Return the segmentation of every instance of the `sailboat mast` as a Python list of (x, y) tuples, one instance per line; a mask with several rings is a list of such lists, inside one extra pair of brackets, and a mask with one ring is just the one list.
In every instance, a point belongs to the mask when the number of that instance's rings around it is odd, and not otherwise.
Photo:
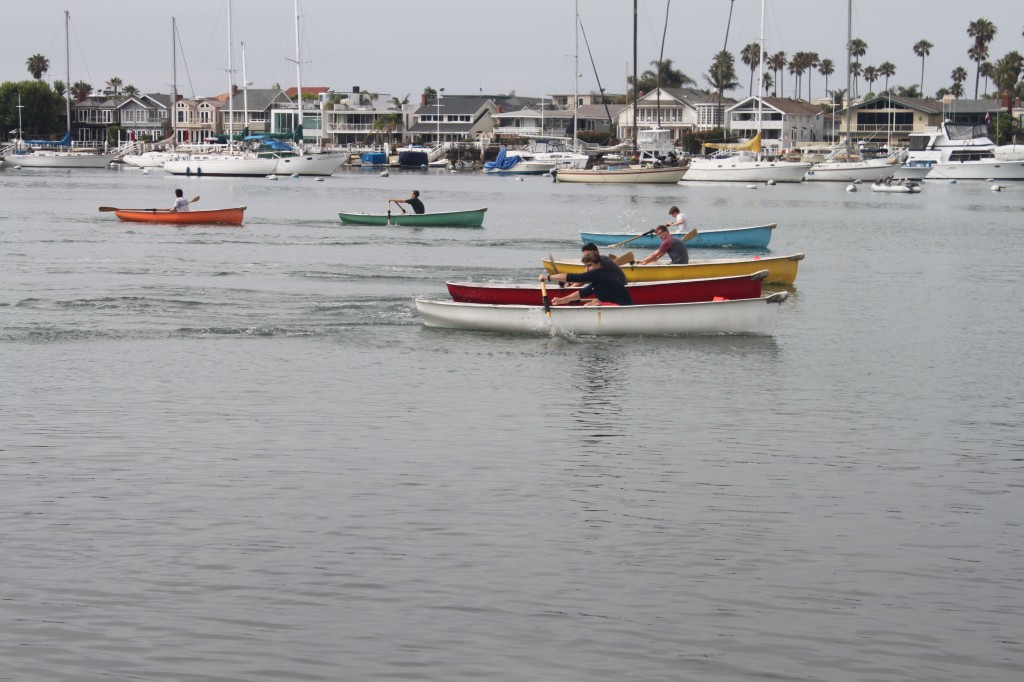
[(297, 132), (303, 123), (302, 102), (301, 70), (300, 53), (300, 34), (299, 5), (298, 0), (294, 0), (295, 28), (295, 59), (297, 74), (297, 107), (298, 111), (295, 129)]
[(233, 144), (233, 89), (234, 85), (233, 78), (233, 42), (232, 19), (232, 5), (231, 0), (228, 0), (228, 99), (229, 107), (228, 130), (228, 138), (229, 149)]
[(178, 141), (177, 126), (176, 104), (177, 100), (176, 77), (176, 19), (172, 16), (172, 76), (170, 112), (173, 137), (172, 147), (176, 146)]
[[(758, 63), (759, 67), (758, 72), (758, 101), (757, 134), (759, 137), (762, 133), (763, 117), (763, 79), (764, 69), (763, 60), (759, 58)], [(759, 49), (762, 56), (765, 52), (764, 41), (765, 0), (762, 0), (761, 7)], [(756, 159), (760, 160), (762, 155), (759, 148)], [(763, 140), (760, 146), (763, 147)]]
[(579, 98), (578, 93), (579, 69), (579, 0), (575, 1), (575, 14), (574, 37), (575, 41), (574, 76), (573, 128), (573, 151), (578, 152), (578, 114)]
[(247, 133), (246, 129), (248, 128), (249, 122), (248, 95), (248, 87), (249, 83), (247, 79), (246, 60), (245, 42), (241, 41), (240, 45), (241, 49), (243, 81), (243, 109), (244, 107), (243, 121), (244, 125), (243, 130)]
[(851, 84), (852, 40), (852, 0), (848, 0), (848, 25), (847, 48), (847, 80), (846, 97), (847, 101), (846, 114), (846, 146), (847, 158), (850, 158), (851, 152), (851, 120), (852, 98)]
[(71, 125), (71, 101), (70, 103), (71, 91), (70, 60), (69, 37), (69, 11), (65, 10), (65, 46), (66, 68), (66, 77), (67, 79), (65, 89), (66, 110), (67, 124), (67, 134), (70, 143)]
[(634, 0), (633, 17), (633, 90), (633, 132), (632, 136), (633, 140), (633, 156), (638, 157), (638, 141), (637, 136), (638, 114), (638, 89), (637, 58), (638, 7), (638, 1)]

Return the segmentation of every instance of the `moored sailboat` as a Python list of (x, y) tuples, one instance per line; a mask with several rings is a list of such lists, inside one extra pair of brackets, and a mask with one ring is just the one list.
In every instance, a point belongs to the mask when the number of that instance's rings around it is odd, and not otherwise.
[(65, 10), (65, 45), (67, 88), (65, 94), (67, 129), (63, 139), (56, 142), (38, 141), (34, 144), (20, 140), (11, 159), (15, 164), (28, 168), (107, 168), (115, 158), (114, 154), (100, 152), (96, 149), (87, 150), (75, 147), (72, 142), (71, 117), (71, 88), (69, 38), (70, 12)]

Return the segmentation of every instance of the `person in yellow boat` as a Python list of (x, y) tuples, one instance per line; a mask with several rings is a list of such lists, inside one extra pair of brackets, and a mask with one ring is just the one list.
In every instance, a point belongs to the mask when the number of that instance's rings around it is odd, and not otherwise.
[(173, 207), (169, 210), (172, 212), (190, 212), (189, 201), (183, 195), (183, 190), (179, 188), (175, 190), (175, 199)]
[(591, 251), (583, 255), (582, 260), (587, 271), (583, 273), (569, 273), (543, 274), (539, 276), (539, 281), (557, 282), (584, 283), (584, 286), (565, 296), (552, 299), (550, 304), (558, 306), (572, 303), (592, 294), (596, 297), (584, 305), (633, 305), (632, 298), (624, 284), (603, 268), (601, 257)]
[(657, 250), (641, 260), (636, 261), (636, 265), (644, 265), (655, 262), (663, 256), (667, 254), (670, 258), (672, 264), (688, 264), (688, 250), (682, 238), (673, 235), (665, 225), (659, 225), (654, 232), (662, 241)]

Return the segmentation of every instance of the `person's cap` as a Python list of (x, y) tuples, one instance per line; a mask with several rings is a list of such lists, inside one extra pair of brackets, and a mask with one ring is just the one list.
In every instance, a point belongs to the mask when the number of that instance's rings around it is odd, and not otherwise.
[(598, 251), (598, 247), (592, 242), (588, 242), (582, 246), (582, 251)]

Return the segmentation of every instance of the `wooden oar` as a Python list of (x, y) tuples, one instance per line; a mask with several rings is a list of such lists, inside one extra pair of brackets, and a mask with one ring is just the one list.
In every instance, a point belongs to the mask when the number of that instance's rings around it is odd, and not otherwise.
[(545, 280), (541, 279), (540, 282), (542, 294), (542, 303), (546, 317), (550, 319), (551, 318), (550, 301), (548, 294), (546, 285)]
[[(146, 210), (155, 211), (160, 209), (122, 209), (118, 207), (102, 206), (98, 208), (99, 212), (112, 212), (120, 210)], [(198, 195), (189, 201), (190, 204), (197, 202), (201, 199)]]
[[(553, 253), (549, 252), (549, 258), (553, 268), (554, 274), (559, 274), (555, 260), (553, 256)], [(559, 281), (559, 287), (563, 289), (566, 285), (565, 282)]]
[(617, 265), (632, 264), (635, 260), (634, 253), (630, 251), (620, 256), (615, 257), (613, 259)]
[(648, 236), (654, 234), (656, 227), (643, 233), (637, 235), (631, 238), (619, 243), (611, 245), (607, 248), (614, 248), (622, 246), (632, 242), (643, 237)]
[(387, 210), (387, 226), (391, 226), (391, 206), (392, 200), (388, 199)]

